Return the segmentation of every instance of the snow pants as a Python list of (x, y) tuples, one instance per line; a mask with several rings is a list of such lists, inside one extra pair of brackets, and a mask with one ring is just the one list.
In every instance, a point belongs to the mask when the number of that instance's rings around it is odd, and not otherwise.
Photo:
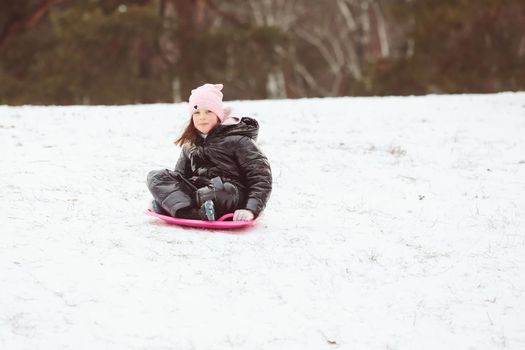
[(147, 185), (155, 201), (166, 211), (172, 216), (175, 217), (178, 210), (184, 208), (194, 206), (194, 201), (190, 192), (184, 187), (186, 185), (177, 180), (173, 172), (167, 169), (155, 170), (149, 172), (147, 176)]

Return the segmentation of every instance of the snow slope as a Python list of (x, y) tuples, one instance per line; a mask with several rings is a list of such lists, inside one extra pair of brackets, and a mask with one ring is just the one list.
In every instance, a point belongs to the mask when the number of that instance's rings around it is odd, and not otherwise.
[(275, 186), (267, 209), (254, 230), (230, 232), (196, 230), (165, 225), (142, 213), (150, 201), (144, 178), (150, 169), (173, 168), (180, 151), (171, 143), (185, 122), (186, 104), (107, 107), (0, 107), (0, 349), (471, 349), (525, 349), (525, 93), (504, 93), (492, 95), (468, 95), (374, 98), (340, 98), (230, 102), (240, 115), (254, 115), (261, 124), (259, 143), (271, 161)]

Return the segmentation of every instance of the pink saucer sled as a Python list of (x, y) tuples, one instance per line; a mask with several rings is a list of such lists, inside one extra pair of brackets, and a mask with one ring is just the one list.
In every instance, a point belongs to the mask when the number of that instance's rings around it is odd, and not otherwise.
[(215, 221), (208, 221), (177, 218), (156, 213), (153, 210), (149, 209), (145, 211), (145, 214), (158, 218), (169, 224), (194, 227), (200, 228), (217, 229), (232, 229), (246, 227), (254, 224), (255, 220), (243, 221), (235, 221), (227, 220), (233, 218), (233, 213), (226, 214), (222, 216), (222, 217)]

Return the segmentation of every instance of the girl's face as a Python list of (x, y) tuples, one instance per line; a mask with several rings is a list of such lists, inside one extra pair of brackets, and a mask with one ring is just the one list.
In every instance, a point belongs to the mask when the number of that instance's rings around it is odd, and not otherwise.
[(199, 108), (193, 111), (192, 117), (195, 128), (200, 132), (204, 134), (208, 134), (208, 132), (212, 130), (219, 123), (219, 119), (217, 115), (213, 112), (206, 109)]

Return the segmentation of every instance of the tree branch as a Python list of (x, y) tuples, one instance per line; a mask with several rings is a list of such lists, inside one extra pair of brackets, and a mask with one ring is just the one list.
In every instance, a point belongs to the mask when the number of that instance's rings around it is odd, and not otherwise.
[(25, 29), (34, 29), (38, 24), (42, 18), (42, 17), (46, 15), (51, 7), (55, 5), (65, 1), (66, 0), (44, 0), (25, 17), (21, 18), (14, 18), (9, 21), (2, 31), (0, 35), (0, 50), (5, 48), (7, 41), (12, 37), (20, 32)]
[(210, 9), (216, 13), (222, 18), (230, 22), (236, 26), (240, 28), (248, 29), (250, 27), (249, 23), (242, 22), (235, 14), (236, 13), (228, 12), (223, 10), (212, 0), (205, 0), (206, 3)]

